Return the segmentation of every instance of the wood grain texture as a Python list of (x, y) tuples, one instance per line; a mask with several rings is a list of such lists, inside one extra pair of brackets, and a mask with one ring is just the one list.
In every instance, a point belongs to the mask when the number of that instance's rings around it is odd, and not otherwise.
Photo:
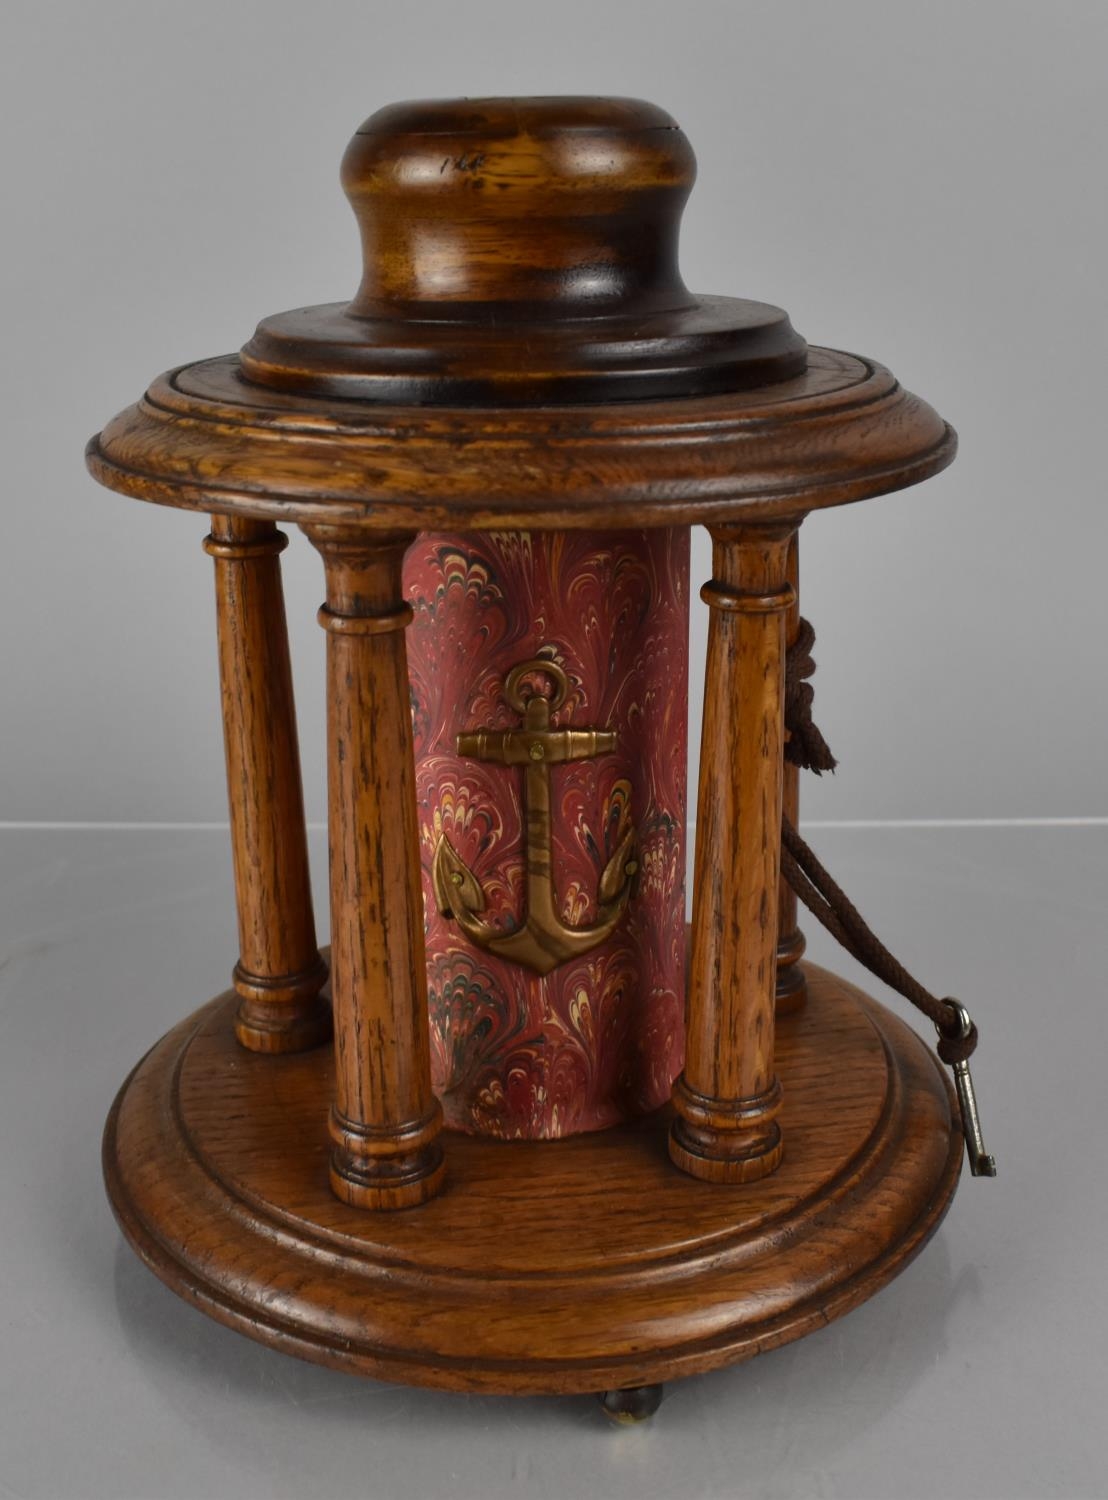
[(444, 1165), (439, 1136), (443, 1115), (431, 1085), (426, 969), (411, 718), (404, 632), (412, 614), (403, 594), (402, 563), (410, 535), (374, 535), (340, 528), (311, 528), (309, 535), (324, 561), (328, 592), (319, 619), (327, 631), (328, 695), (328, 791), (331, 884), (332, 980), (335, 1036), (335, 1096), (330, 1115), (332, 1188), (345, 1201), (363, 1208), (396, 1209), (421, 1204), (441, 1187)]
[[(783, 877), (778, 887), (778, 935), (776, 977), (776, 1013), (780, 1015), (802, 1008), (807, 998), (804, 969), (800, 962), (806, 947), (804, 936), (798, 925), (798, 906), (796, 894)], [(787, 561), (787, 580), (793, 591), (793, 598), (786, 614), (785, 625), (786, 648), (791, 647), (797, 638), (800, 619), (799, 586), (799, 532), (794, 532), (790, 540)], [(782, 804), (784, 815), (795, 829), (799, 824), (800, 768), (786, 760), (783, 769)]]
[(676, 261), (680, 215), (695, 179), (695, 161), (690, 143), (669, 113), (643, 100), (572, 97), (413, 100), (380, 108), (361, 125), (348, 145), (342, 163), (342, 184), (356, 216), (362, 243), (362, 278), (350, 311), (366, 317), (384, 311), (413, 319), (436, 311), (440, 320), (511, 306), (518, 314), (541, 312), (545, 322), (624, 312), (657, 312), (691, 304)]
[(287, 540), (271, 523), (215, 515), (205, 549), (214, 560), (220, 680), (240, 949), (233, 981), (241, 999), (234, 1028), (241, 1043), (253, 1051), (281, 1053), (314, 1046), (331, 1036), (331, 1011), (319, 993), (327, 972), (318, 952), (310, 882), (296, 722), (279, 556)]
[(158, 378), (142, 401), (118, 415), (88, 446), (86, 460), (96, 479), (121, 493), (167, 505), (298, 522), (351, 522), (385, 530), (540, 529), (697, 524), (799, 516), (805, 512), (884, 494), (924, 480), (950, 464), (956, 449), (955, 434), (925, 402), (903, 390), (885, 368), (853, 355), (811, 348), (805, 374), (769, 387), (717, 396), (564, 408), (402, 408), (283, 394), (247, 384), (236, 355), (201, 362)]
[(782, 787), (785, 623), (795, 595), (788, 578), (789, 526), (713, 529), (713, 577), (701, 592), (710, 609), (698, 796), (684, 1069), (674, 1085), (670, 1155), (682, 1170), (710, 1182), (750, 1182), (777, 1169), (784, 1144), (778, 1121), (782, 1091), (774, 1069), (774, 1026)]
[(678, 1378), (749, 1357), (820, 1327), (874, 1293), (921, 1247), (939, 1223), (956, 1186), (963, 1150), (949, 1084), (930, 1050), (904, 1023), (839, 979), (809, 967), (811, 1003), (781, 1022), (778, 1049), (789, 1154), (777, 1173), (749, 1186), (706, 1185), (672, 1169), (666, 1154), (667, 1116), (558, 1142), (497, 1142), (447, 1133), (451, 1171), (443, 1193), (412, 1214), (367, 1214), (338, 1201), (329, 1190), (325, 1106), (334, 1082), (328, 1049), (274, 1060), (237, 1053), (228, 1028), (235, 997), (227, 995), (174, 1029), (126, 1082), (107, 1124), (103, 1154), (109, 1193), (126, 1235), (151, 1268), (176, 1291), (221, 1321), (286, 1352), (357, 1373), (445, 1388), (516, 1394), (586, 1392)]
[(680, 216), (696, 174), (692, 148), (675, 121), (658, 107), (635, 99), (537, 98), (414, 101), (381, 109), (363, 124), (346, 149), (341, 177), (359, 225), (363, 252), (362, 282), (352, 302), (300, 308), (263, 319), (241, 356), (243, 373), (250, 382), (286, 392), (424, 406), (456, 405), (509, 406), (674, 397), (755, 386), (797, 374), (805, 368), (806, 346), (781, 309), (745, 299), (697, 296), (684, 285), (677, 260)]

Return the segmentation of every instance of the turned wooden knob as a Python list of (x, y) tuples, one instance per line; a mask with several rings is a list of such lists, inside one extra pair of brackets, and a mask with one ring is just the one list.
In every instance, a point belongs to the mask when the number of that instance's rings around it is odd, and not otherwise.
[(363, 247), (363, 280), (350, 310), (362, 315), (502, 317), (516, 311), (552, 320), (608, 313), (645, 313), (689, 307), (692, 301), (678, 270), (677, 249), (681, 214), (695, 178), (695, 158), (687, 139), (667, 112), (651, 104), (631, 99), (511, 98), (400, 103), (377, 111), (359, 128), (345, 154), (341, 176), (359, 223)]
[(681, 397), (731, 391), (788, 379), (806, 370), (807, 348), (781, 309), (760, 302), (691, 294), (677, 265), (681, 213), (695, 178), (695, 157), (682, 131), (664, 110), (636, 99), (566, 98), (413, 101), (380, 109), (357, 131), (343, 159), (342, 178), (360, 227), (363, 255), (362, 283), (352, 302), (300, 309), (265, 319), (241, 353), (242, 373), (251, 383), (293, 393), (404, 405), (535, 406)]

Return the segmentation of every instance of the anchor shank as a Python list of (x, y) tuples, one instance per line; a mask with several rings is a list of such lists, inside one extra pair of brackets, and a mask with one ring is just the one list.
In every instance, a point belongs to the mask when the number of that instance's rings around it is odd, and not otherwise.
[(562, 926), (556, 915), (551, 840), (551, 789), (549, 772), (546, 763), (528, 764), (524, 774), (523, 798), (527, 841), (526, 856), (527, 924), (533, 931), (553, 932)]

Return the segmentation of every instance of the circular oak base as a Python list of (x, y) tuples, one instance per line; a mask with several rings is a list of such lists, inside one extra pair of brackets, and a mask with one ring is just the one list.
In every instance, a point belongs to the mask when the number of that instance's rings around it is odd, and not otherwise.
[(415, 1209), (388, 1213), (355, 1209), (337, 1201), (328, 1184), (327, 1116), (332, 1086), (331, 1049), (279, 1056), (251, 1054), (234, 1041), (235, 994), (222, 995), (164, 1037), (125, 1082), (105, 1126), (104, 1163), (109, 1194), (124, 1231), (139, 1255), (172, 1289), (220, 1321), (288, 1353), (361, 1374), (433, 1387), (513, 1394), (623, 1392), (741, 1360), (816, 1329), (875, 1293), (920, 1249), (938, 1225), (957, 1184), (963, 1144), (950, 1088), (933, 1054), (909, 1027), (846, 982), (808, 965), (809, 1003), (779, 1023), (777, 1061), (783, 1090), (783, 1165), (763, 1181), (735, 1186), (700, 1183), (677, 1171), (667, 1155), (668, 1110), (633, 1125), (558, 1141), (508, 1143), (444, 1132), (446, 1179), (441, 1195)]

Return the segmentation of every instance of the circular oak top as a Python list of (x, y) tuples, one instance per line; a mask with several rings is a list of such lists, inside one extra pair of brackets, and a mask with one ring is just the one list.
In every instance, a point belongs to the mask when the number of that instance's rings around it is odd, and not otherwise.
[(759, 390), (673, 401), (537, 409), (407, 408), (299, 397), (264, 390), (246, 381), (236, 355), (203, 361), (159, 377), (141, 401), (120, 414), (88, 446), (86, 460), (95, 478), (126, 495), (171, 506), (303, 523), (357, 523), (383, 530), (635, 527), (802, 517), (806, 512), (899, 490), (936, 474), (954, 459), (956, 434), (926, 403), (909, 393), (881, 366), (849, 354), (813, 347), (804, 374)]
[(956, 436), (937, 414), (873, 361), (804, 344), (781, 310), (741, 299), (697, 296), (686, 289), (677, 262), (678, 221), (696, 172), (691, 148), (676, 123), (657, 107), (634, 100), (565, 98), (418, 102), (381, 109), (358, 130), (343, 160), (343, 181), (359, 223), (363, 248), (362, 282), (352, 302), (307, 308), (265, 319), (241, 353), (198, 362), (164, 375), (88, 444), (87, 464), (101, 483), (131, 496), (174, 506), (304, 523), (353, 522), (385, 530), (630, 527), (782, 518), (903, 488), (943, 469), (955, 454)]

